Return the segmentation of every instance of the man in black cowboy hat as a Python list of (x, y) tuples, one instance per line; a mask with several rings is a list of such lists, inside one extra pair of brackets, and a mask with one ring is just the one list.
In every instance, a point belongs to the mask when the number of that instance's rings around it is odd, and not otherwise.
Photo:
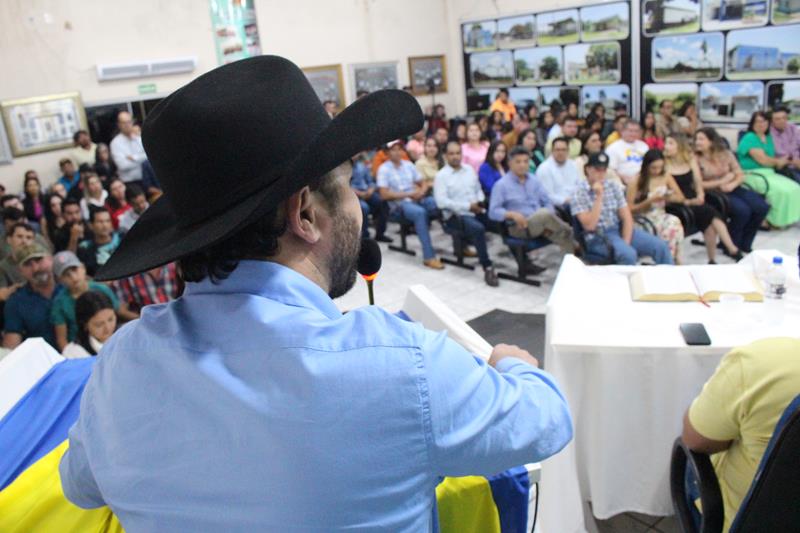
[(262, 56), (226, 65), (203, 75), (158, 104), (142, 128), (145, 147), (165, 194), (146, 211), (96, 277), (107, 281), (176, 260), (187, 283), (184, 295), (171, 303), (145, 307), (140, 319), (125, 325), (105, 344), (83, 394), (80, 418), (70, 432), (70, 446), (60, 465), (63, 493), (82, 508), (109, 504), (127, 531), (430, 531), (434, 490), (441, 476), (493, 473), (552, 455), (569, 442), (572, 428), (566, 403), (551, 378), (536, 368), (536, 360), (517, 347), (497, 346), (488, 365), (450, 340), (372, 306), (341, 314), (331, 300), (353, 286), (361, 225), (361, 208), (349, 185), (349, 158), (357, 152), (419, 130), (423, 119), (415, 99), (402, 91), (378, 91), (362, 98), (330, 120), (299, 67), (280, 57)]

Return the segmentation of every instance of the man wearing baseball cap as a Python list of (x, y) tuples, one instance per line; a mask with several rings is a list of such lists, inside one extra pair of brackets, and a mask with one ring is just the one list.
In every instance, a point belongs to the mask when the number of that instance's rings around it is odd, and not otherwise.
[(26, 338), (41, 337), (56, 348), (54, 332), (50, 319), (53, 298), (60, 292), (61, 287), (56, 284), (52, 269), (52, 257), (49, 251), (39, 243), (34, 242), (15, 251), (14, 258), (26, 283), (9, 298), (4, 308), (5, 326), (3, 341), (4, 348), (14, 349)]
[(63, 251), (56, 254), (53, 258), (53, 269), (55, 278), (65, 288), (53, 300), (51, 312), (51, 321), (53, 325), (57, 348), (61, 353), (68, 343), (76, 339), (77, 331), (77, 322), (75, 312), (75, 302), (81, 295), (90, 290), (101, 292), (108, 296), (112, 303), (115, 311), (119, 312), (119, 299), (107, 285), (87, 279), (85, 267), (74, 253), (67, 251)]
[(655, 236), (634, 227), (632, 214), (626, 200), (624, 190), (620, 184), (606, 178), (609, 158), (604, 152), (598, 152), (590, 155), (584, 169), (587, 179), (578, 185), (572, 205), (572, 214), (576, 215), (585, 232), (587, 253), (608, 258), (609, 251), (606, 243), (610, 244), (614, 252), (614, 263), (635, 265), (639, 256), (650, 256), (657, 264), (673, 264), (672, 258), (667, 243)]

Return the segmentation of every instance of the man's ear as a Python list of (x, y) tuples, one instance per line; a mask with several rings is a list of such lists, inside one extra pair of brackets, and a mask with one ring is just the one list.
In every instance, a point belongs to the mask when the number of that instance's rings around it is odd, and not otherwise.
[(319, 222), (320, 208), (313, 195), (309, 187), (305, 186), (299, 191), (290, 196), (286, 201), (285, 205), (288, 227), (289, 231), (297, 237), (309, 244), (315, 244), (321, 237), (321, 232), (318, 226)]

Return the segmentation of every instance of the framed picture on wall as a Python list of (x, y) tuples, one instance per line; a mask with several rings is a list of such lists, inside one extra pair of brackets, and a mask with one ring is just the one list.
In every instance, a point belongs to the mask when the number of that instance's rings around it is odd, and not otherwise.
[(583, 116), (588, 116), (593, 106), (600, 103), (604, 106), (607, 119), (612, 119), (615, 115), (615, 108), (620, 105), (624, 105), (630, 113), (630, 88), (626, 85), (608, 85), (592, 86), (588, 85), (581, 88), (581, 108)]
[(497, 27), (496, 41), (499, 48), (504, 49), (531, 46), (535, 45), (535, 20), (533, 15), (525, 15), (516, 17), (504, 18), (498, 20)]
[(773, 24), (786, 24), (800, 22), (800, 3), (795, 0), (772, 0), (772, 9), (771, 20)]
[(701, 84), (699, 94), (699, 116), (701, 120), (709, 122), (747, 122), (754, 111), (763, 109), (764, 83), (760, 81), (748, 81), (746, 82), (727, 82), (705, 83)]
[(541, 111), (549, 110), (554, 105), (564, 108), (571, 103), (575, 103), (578, 107), (580, 100), (580, 87), (557, 86), (559, 87), (544, 87), (540, 88), (541, 107)]
[(497, 48), (496, 42), (497, 24), (495, 20), (482, 21), (467, 23), (462, 25), (463, 50), (468, 53), (493, 50)]
[(564, 60), (566, 74), (565, 78), (567, 83), (577, 84), (618, 83), (621, 77), (620, 44), (614, 40), (610, 42), (564, 46)]
[(473, 87), (503, 87), (512, 84), (514, 79), (514, 65), (511, 51), (479, 53), (473, 54), (469, 57), (470, 74)]
[(558, 46), (519, 49), (514, 51), (514, 59), (516, 83), (521, 86), (528, 85), (561, 85), (564, 75), (562, 56), (562, 48)]
[(0, 116), (0, 164), (10, 164), (12, 161), (12, 154), (11, 149), (9, 145), (6, 131), (3, 119), (1, 114)]
[(398, 78), (398, 62), (384, 62), (382, 63), (354, 64), (349, 66), (350, 72), (350, 96), (351, 100), (355, 100), (356, 94), (360, 91), (372, 92), (384, 89), (396, 89), (399, 87)]
[(2, 101), (0, 106), (14, 157), (71, 147), (73, 143), (72, 136), (78, 130), (87, 128), (87, 121), (79, 93), (76, 92), (39, 97)]
[(335, 101), (340, 109), (346, 107), (346, 102), (344, 96), (344, 88), (342, 72), (342, 66), (339, 64), (335, 65), (331, 65), (312, 67), (307, 67), (302, 69), (317, 95), (322, 102), (329, 100)]
[(568, 10), (558, 11), (539, 14), (536, 17), (536, 22), (537, 44), (542, 45), (567, 44), (578, 41), (579, 33), (579, 18), (577, 9), (572, 9)]
[(764, 26), (767, 22), (769, 0), (751, 0), (746, 2), (742, 0), (733, 2), (726, 0), (703, 0), (703, 15), (702, 26), (704, 31), (722, 30), (752, 26)]
[(800, 77), (800, 40), (798, 36), (800, 32), (800, 26), (772, 26), (770, 27), (731, 31), (727, 34), (726, 48), (727, 52), (726, 71), (727, 78), (733, 80), (755, 80), (794, 77)]
[(628, 37), (630, 24), (628, 4), (624, 2), (585, 7), (580, 9), (581, 39), (584, 42), (610, 40), (622, 40)]
[(692, 33), (700, 30), (700, 3), (692, 0), (644, 0), (642, 10), (642, 27), (645, 34), (650, 36), (660, 34)]
[(433, 56), (425, 56), (409, 57), (408, 62), (410, 85), (414, 94), (419, 95), (430, 93), (430, 84), (433, 83), (435, 92), (442, 93), (447, 91), (447, 73), (445, 55), (435, 55)]
[(768, 83), (767, 88), (767, 108), (772, 109), (782, 106), (789, 110), (789, 120), (796, 123), (800, 122), (800, 80), (795, 80), (791, 81), (777, 81)]
[(678, 109), (682, 106), (684, 102), (690, 101), (696, 103), (698, 88), (696, 83), (651, 83), (644, 85), (643, 90), (642, 112), (652, 111), (657, 113), (661, 102), (665, 100), (672, 100), (674, 103), (674, 108)]
[(722, 78), (723, 72), (724, 40), (721, 32), (685, 35), (663, 36), (655, 38), (652, 43), (651, 71), (652, 79), (659, 82), (682, 81), (716, 81)]

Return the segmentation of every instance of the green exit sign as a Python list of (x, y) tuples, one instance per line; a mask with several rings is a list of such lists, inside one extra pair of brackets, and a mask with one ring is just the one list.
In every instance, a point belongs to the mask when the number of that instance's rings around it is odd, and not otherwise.
[(152, 83), (148, 84), (142, 84), (138, 85), (138, 91), (139, 95), (156, 93), (156, 85), (155, 83)]

